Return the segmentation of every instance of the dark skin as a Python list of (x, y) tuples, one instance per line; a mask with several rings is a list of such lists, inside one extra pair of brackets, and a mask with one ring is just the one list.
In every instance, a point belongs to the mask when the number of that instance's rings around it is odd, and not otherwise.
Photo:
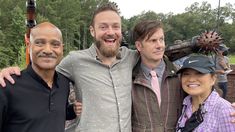
[[(53, 78), (55, 71), (56, 64), (57, 66), (61, 60), (63, 56), (63, 48), (62, 35), (59, 29), (52, 24), (47, 22), (39, 24), (34, 28), (32, 29), (31, 34), (30, 44), (29, 46), (31, 59), (31, 63), (32, 67), (37, 73), (46, 82), (47, 82), (48, 86), (51, 87), (53, 82)], [(19, 76), (20, 76), (20, 68), (18, 67), (11, 67), (9, 73), (7, 69), (2, 69), (0, 73), (0, 76), (5, 76), (7, 80), (9, 80), (13, 85), (15, 82), (11, 77), (10, 75), (15, 74)], [(74, 111), (78, 117), (81, 113), (82, 109), (82, 104), (79, 102), (75, 101), (74, 104)], [(6, 85), (2, 77), (0, 80), (2, 86), (5, 87)]]

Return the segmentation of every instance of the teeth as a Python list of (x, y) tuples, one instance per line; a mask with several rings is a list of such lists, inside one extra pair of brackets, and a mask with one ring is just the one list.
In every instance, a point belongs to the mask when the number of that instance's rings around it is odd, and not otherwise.
[(115, 39), (107, 39), (104, 41), (109, 42), (115, 42)]
[(106, 40), (112, 41), (115, 39), (108, 39)]
[(200, 86), (197, 84), (189, 84), (188, 87), (193, 88)]
[(116, 39), (106, 39), (106, 41), (114, 41)]

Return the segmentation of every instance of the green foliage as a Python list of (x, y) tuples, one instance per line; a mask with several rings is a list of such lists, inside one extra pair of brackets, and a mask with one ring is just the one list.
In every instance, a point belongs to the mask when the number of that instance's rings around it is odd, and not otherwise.
[[(235, 12), (234, 5), (227, 3), (225, 6), (221, 7), (218, 16), (218, 9), (212, 9), (210, 4), (206, 2), (200, 3), (196, 2), (186, 8), (184, 13), (179, 14), (167, 13), (169, 14), (157, 13), (151, 11), (143, 12), (141, 14), (134, 16), (129, 19), (122, 18), (122, 29), (125, 34), (124, 36), (132, 48), (135, 47), (131, 41), (130, 37), (131, 31), (136, 23), (144, 19), (158, 20), (163, 21), (166, 39), (165, 39), (167, 44), (171, 44), (178, 39), (185, 40), (190, 39), (205, 30), (215, 29), (221, 33), (225, 43), (230, 47), (230, 53), (234, 53), (235, 49)], [(89, 26), (91, 22), (91, 15), (98, 5), (108, 2), (110, 0), (37, 0), (36, 15), (37, 24), (46, 21), (50, 21), (60, 28), (62, 32), (65, 46), (65, 55), (72, 50), (78, 50), (86, 48), (90, 46), (93, 40), (89, 32)], [(25, 65), (25, 58), (24, 35), (26, 31), (25, 21), (26, 19), (26, 9), (24, 0), (6, 0), (2, 1), (0, 0), (0, 68), (12, 65), (20, 65), (22, 69)]]
[(235, 55), (229, 55), (229, 63), (231, 64), (235, 64)]
[[(234, 25), (235, 23), (235, 10), (232, 5), (233, 4), (228, 3), (223, 7), (220, 8), (220, 16), (218, 20), (218, 9), (212, 9), (210, 4), (206, 2), (202, 2), (200, 5), (197, 1), (190, 6), (186, 8), (184, 13), (174, 15), (173, 13), (163, 14), (157, 14), (153, 12), (149, 11), (147, 12), (143, 12), (139, 15), (134, 16), (129, 19), (127, 23), (130, 30), (138, 21), (140, 21), (143, 19), (156, 19), (162, 21), (164, 25), (165, 34), (165, 38), (166, 44), (173, 44), (174, 41), (178, 39), (182, 40), (186, 40), (190, 39), (194, 36), (198, 35), (206, 30), (215, 30), (222, 34), (222, 36), (225, 40), (225, 44), (229, 46), (231, 51), (235, 51), (234, 45), (235, 43), (235, 37), (234, 39), (235, 33), (234, 35), (235, 29)], [(230, 23), (227, 23), (229, 19)]]
[[(24, 35), (24, 29), (25, 31), (24, 25), (25, 21), (24, 18), (24, 14), (22, 10), (19, 6), (14, 6), (16, 5), (18, 5), (11, 1), (4, 1), (4, 4), (1, 0), (0, 3), (0, 5), (2, 5), (1, 9), (0, 22), (1, 20), (0, 33), (1, 40), (0, 43), (0, 68), (4, 67), (5, 66), (16, 64), (18, 64), (18, 58), (19, 56), (18, 51), (21, 44), (22, 46)], [(10, 6), (8, 7), (6, 9), (6, 6)]]
[(22, 69), (24, 69), (25, 68), (27, 64), (26, 63), (26, 56), (25, 52), (26, 48), (24, 45), (22, 45), (19, 50), (19, 55), (20, 57), (18, 59), (18, 64), (15, 65), (17, 65)]

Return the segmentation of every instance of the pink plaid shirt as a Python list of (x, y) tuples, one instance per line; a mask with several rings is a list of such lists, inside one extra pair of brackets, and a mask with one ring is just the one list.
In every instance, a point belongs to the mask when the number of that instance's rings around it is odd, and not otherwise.
[[(205, 113), (203, 116), (204, 120), (198, 127), (194, 129), (194, 132), (235, 132), (235, 124), (231, 123), (232, 119), (234, 118), (230, 116), (231, 111), (232, 112), (234, 112), (234, 109), (229, 102), (220, 97), (217, 92), (213, 91), (204, 104), (202, 112), (203, 110)], [(191, 100), (191, 96), (189, 95), (184, 99), (182, 113), (181, 117), (179, 118), (177, 128), (180, 127), (184, 127), (186, 120), (191, 117), (192, 113), (192, 107)]]

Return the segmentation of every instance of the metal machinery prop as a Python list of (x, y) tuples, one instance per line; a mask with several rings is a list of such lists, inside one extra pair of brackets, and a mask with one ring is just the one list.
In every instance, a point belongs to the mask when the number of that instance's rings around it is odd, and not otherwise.
[(165, 55), (172, 61), (176, 60), (183, 57), (193, 53), (199, 53), (207, 55), (215, 53), (218, 51), (218, 48), (221, 43), (223, 43), (223, 40), (220, 34), (219, 34), (215, 31), (206, 31), (202, 33), (200, 34), (202, 35), (193, 37), (191, 41), (186, 41), (178, 44), (172, 45), (167, 46), (165, 51)]

